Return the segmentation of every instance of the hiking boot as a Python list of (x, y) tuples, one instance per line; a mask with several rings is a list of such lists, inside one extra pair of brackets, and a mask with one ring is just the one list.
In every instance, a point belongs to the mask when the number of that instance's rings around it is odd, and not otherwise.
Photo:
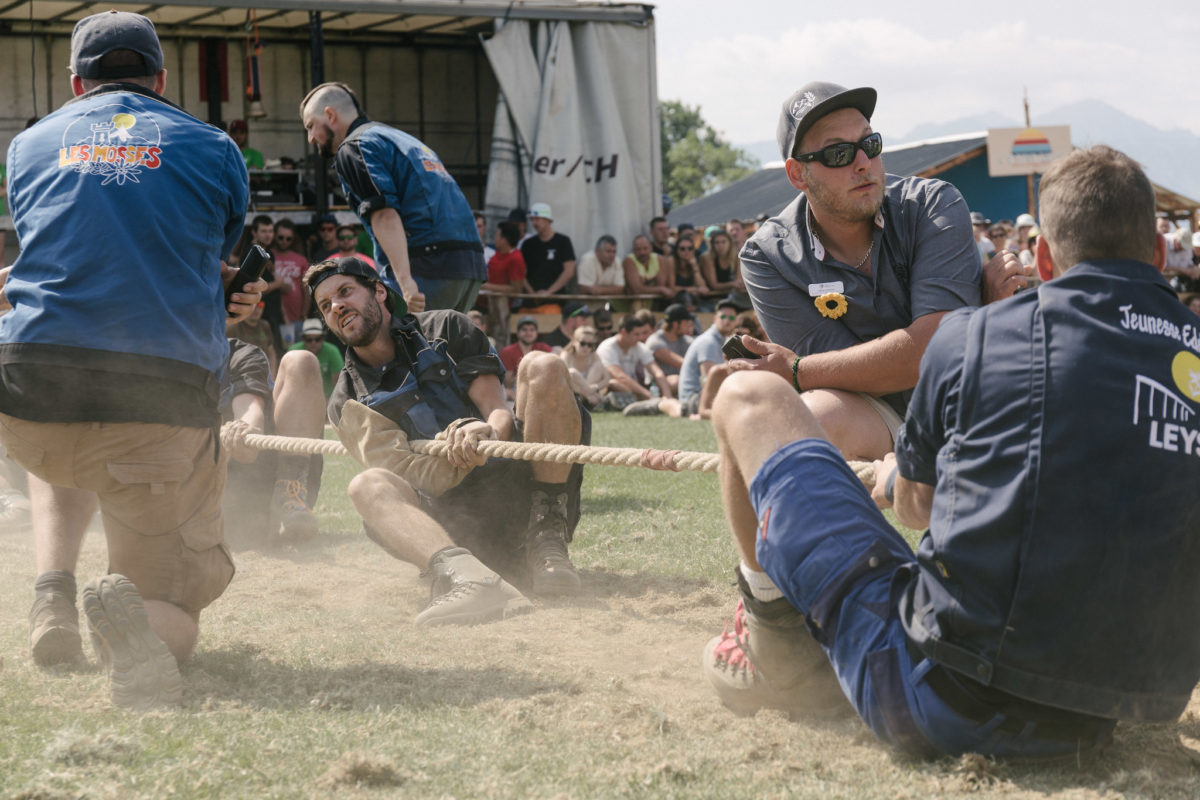
[(650, 399), (633, 402), (625, 406), (622, 412), (622, 416), (633, 416), (658, 415), (662, 413), (661, 408), (662, 398), (650, 398)]
[(30, 640), (33, 659), (37, 665), (43, 667), (72, 662), (83, 658), (77, 610), (74, 597), (61, 592), (47, 592), (37, 594), (30, 612)]
[(10, 490), (11, 491), (0, 492), (0, 530), (23, 531), (31, 527), (31, 505), (29, 500), (19, 492)]
[(108, 670), (112, 701), (117, 706), (142, 711), (158, 706), (180, 704), (182, 689), (177, 662), (165, 644), (150, 627), (142, 599), (133, 583), (122, 575), (112, 574), (91, 581), (84, 588), (82, 594), (83, 608), (88, 620), (91, 642), (97, 657)]
[(543, 491), (535, 490), (532, 494), (531, 516), (526, 541), (526, 559), (532, 583), (533, 594), (540, 596), (558, 596), (573, 595), (579, 591), (581, 584), (579, 577), (569, 558), (567, 547), (567, 496), (565, 492), (557, 494), (553, 499)]
[(766, 603), (746, 596), (738, 604), (733, 617), (720, 636), (713, 638), (704, 649), (702, 667), (724, 705), (739, 715), (751, 715), (763, 708), (779, 709), (791, 715), (830, 716), (844, 713), (849, 707), (825, 651), (809, 633), (800, 614), (783, 598)]
[(282, 538), (292, 541), (301, 541), (313, 538), (320, 532), (317, 518), (307, 503), (307, 488), (301, 480), (280, 479), (276, 481), (271, 504), (277, 511), (282, 527)]
[(431, 560), (430, 568), (433, 578), (429, 605), (414, 619), (417, 626), (445, 625), (450, 624), (471, 625), (500, 620), (534, 610), (531, 602), (515, 588), (486, 566), (465, 548), (448, 548), (438, 552)]

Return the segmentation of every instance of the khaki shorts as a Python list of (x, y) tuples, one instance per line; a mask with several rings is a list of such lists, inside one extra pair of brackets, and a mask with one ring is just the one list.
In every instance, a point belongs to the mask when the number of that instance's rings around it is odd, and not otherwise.
[(58, 423), (32, 422), (0, 414), (0, 439), (10, 458), (47, 483), (94, 492), (98, 496), (108, 547), (110, 572), (121, 573), (133, 581), (143, 598), (169, 602), (194, 615), (221, 595), (234, 575), (234, 566), (223, 536), (221, 501), (225, 478), (225, 462), (215, 463), (212, 430), (143, 423)]
[(857, 392), (857, 394), (867, 401), (877, 412), (886, 424), (888, 428), (894, 443), (903, 424), (903, 420), (898, 414), (893, 407), (883, 400), (875, 396), (860, 392)]

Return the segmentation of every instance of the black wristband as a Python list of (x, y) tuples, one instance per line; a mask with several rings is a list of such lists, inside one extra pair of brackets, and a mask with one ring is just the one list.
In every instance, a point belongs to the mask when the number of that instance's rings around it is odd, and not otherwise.
[(895, 486), (898, 473), (898, 469), (894, 469), (888, 476), (884, 485), (884, 496), (888, 503), (894, 503)]

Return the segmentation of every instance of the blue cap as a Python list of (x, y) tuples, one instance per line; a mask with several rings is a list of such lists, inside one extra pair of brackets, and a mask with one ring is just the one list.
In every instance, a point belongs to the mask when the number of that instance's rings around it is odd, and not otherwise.
[[(139, 14), (114, 10), (86, 17), (77, 23), (72, 33), (70, 67), (73, 73), (84, 79), (106, 79), (155, 75), (163, 69), (163, 53), (153, 22)], [(143, 64), (129, 64), (102, 69), (100, 63), (105, 56), (116, 50), (129, 50), (142, 56)]]

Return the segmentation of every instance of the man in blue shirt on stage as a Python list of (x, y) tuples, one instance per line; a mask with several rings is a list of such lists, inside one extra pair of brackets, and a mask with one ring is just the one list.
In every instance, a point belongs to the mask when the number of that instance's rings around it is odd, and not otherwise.
[(368, 119), (351, 89), (343, 83), (324, 83), (311, 90), (301, 103), (300, 113), (309, 141), (317, 146), (322, 157), (333, 159), (350, 205), (374, 241), (376, 262), (385, 284), (401, 293), (411, 311), (450, 309), (466, 312), (472, 307), (481, 284), (487, 280), (487, 269), (473, 213), (464, 195), (440, 159), (428, 146), (409, 134)]

